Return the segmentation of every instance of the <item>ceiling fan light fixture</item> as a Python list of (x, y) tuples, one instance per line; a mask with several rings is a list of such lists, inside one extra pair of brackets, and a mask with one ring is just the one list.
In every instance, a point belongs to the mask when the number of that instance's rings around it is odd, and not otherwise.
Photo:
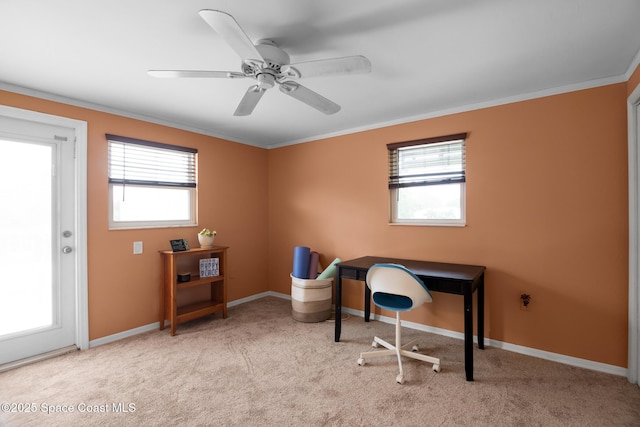
[(275, 79), (274, 75), (267, 73), (261, 73), (257, 75), (258, 86), (262, 89), (266, 90), (267, 89), (273, 88), (275, 84)]

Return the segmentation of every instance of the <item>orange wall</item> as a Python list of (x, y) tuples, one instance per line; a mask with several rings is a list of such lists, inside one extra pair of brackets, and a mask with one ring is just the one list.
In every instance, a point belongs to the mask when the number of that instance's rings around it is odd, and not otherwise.
[[(268, 154), (269, 210), (269, 286), (274, 291), (289, 293), (294, 245), (306, 245), (319, 252), (324, 266), (336, 257), (346, 259), (367, 255), (376, 255), (486, 265), (486, 336), (495, 340), (619, 366), (627, 367), (627, 342), (628, 246), (626, 83), (612, 85), (420, 121), (269, 150)], [(387, 143), (450, 134), (469, 131), (467, 143), (467, 227), (392, 226), (388, 224)], [(461, 297), (436, 293), (434, 303), (408, 314), (410, 321), (462, 332)], [(362, 310), (362, 283), (345, 281), (344, 305)], [(519, 294), (530, 293), (533, 302), (527, 312), (519, 309)]]
[[(168, 239), (181, 237), (195, 241), (198, 228), (115, 231), (107, 230), (106, 132), (199, 148), (199, 225), (218, 229), (217, 243), (230, 246), (229, 301), (271, 290), (289, 295), (293, 247), (304, 244), (320, 252), (324, 266), (336, 257), (347, 259), (367, 254), (487, 265), (486, 334), (491, 339), (624, 367), (627, 363), (627, 154), (626, 99), (629, 82), (404, 124), (271, 150), (266, 150), (132, 119), (7, 92), (0, 91), (0, 104), (88, 121), (88, 209), (89, 315), (91, 340), (156, 322), (159, 308), (158, 285), (160, 279), (158, 250), (168, 249)], [(387, 143), (467, 131), (467, 227), (417, 227), (388, 225)], [(437, 293), (435, 302), (411, 313), (408, 320), (462, 332), (461, 298)], [(362, 283), (346, 281), (344, 304), (362, 310)], [(528, 312), (519, 310), (519, 294), (526, 292), (534, 298)], [(132, 255), (132, 241), (144, 241), (144, 255)]]
[[(184, 238), (197, 246), (197, 231), (204, 226), (217, 230), (216, 244), (229, 246), (229, 268), (228, 297), (230, 301), (266, 291), (267, 259), (263, 256), (267, 251), (267, 186), (265, 180), (267, 173), (267, 154), (266, 150), (141, 121), (7, 92), (0, 91), (0, 104), (72, 118), (88, 122), (88, 279), (90, 340), (157, 322), (159, 313), (160, 259), (157, 251), (170, 249), (169, 239)], [(197, 148), (199, 165), (199, 227), (162, 229), (108, 231), (107, 144), (104, 133), (114, 134)], [(133, 241), (143, 240), (144, 254), (132, 255)]]

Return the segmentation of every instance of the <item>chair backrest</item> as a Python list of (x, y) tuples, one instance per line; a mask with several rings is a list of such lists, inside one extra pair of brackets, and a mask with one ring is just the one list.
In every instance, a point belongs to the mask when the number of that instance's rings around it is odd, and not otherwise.
[(412, 272), (403, 266), (398, 264), (375, 264), (368, 270), (366, 278), (367, 286), (371, 289), (373, 301), (377, 306), (394, 311), (407, 311), (428, 302), (432, 302), (432, 297), (426, 285)]

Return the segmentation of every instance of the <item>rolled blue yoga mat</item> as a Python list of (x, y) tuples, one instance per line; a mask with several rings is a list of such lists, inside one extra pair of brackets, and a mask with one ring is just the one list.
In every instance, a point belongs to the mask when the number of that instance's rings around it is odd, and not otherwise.
[(294, 277), (302, 279), (306, 279), (309, 271), (310, 253), (310, 248), (303, 246), (295, 246), (294, 251), (293, 271), (292, 273)]
[(310, 256), (309, 267), (307, 277), (309, 279), (315, 279), (318, 275), (318, 268), (319, 256), (318, 252), (314, 251), (310, 251)]
[(322, 272), (317, 278), (317, 280), (329, 279), (334, 277), (336, 273), (336, 269), (335, 264), (342, 262), (340, 258), (336, 258), (326, 269), (322, 271)]

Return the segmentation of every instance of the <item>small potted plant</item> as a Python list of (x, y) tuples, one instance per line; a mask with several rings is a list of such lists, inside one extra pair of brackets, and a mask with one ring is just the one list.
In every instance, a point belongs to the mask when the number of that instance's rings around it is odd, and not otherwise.
[(214, 238), (217, 233), (215, 230), (211, 230), (207, 228), (203, 228), (198, 234), (198, 240), (201, 248), (213, 248)]

